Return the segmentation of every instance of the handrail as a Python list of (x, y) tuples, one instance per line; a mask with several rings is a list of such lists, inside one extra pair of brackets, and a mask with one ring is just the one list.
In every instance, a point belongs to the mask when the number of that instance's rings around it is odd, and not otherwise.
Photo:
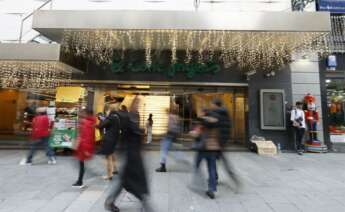
[(52, 6), (53, 0), (48, 0), (46, 1), (40, 6), (34, 10), (26, 16), (21, 20), (20, 30), (19, 39), (19, 43), (23, 42), (22, 41), (23, 33), (23, 29), (24, 21), (30, 17), (34, 15), (33, 14), (37, 11), (41, 9), (49, 3), (51, 3), (50, 8), (51, 10), (52, 8)]

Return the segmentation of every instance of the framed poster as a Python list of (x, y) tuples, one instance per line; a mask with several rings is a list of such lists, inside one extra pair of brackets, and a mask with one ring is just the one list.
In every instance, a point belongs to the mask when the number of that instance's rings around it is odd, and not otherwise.
[(280, 89), (263, 89), (261, 90), (260, 91), (260, 103), (261, 125), (261, 129), (266, 130), (285, 130), (286, 128), (286, 121), (285, 110), (286, 112), (285, 103), (285, 94), (284, 90)]

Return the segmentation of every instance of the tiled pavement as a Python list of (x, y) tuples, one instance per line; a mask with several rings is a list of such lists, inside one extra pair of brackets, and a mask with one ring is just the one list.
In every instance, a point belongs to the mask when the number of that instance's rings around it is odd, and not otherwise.
[[(231, 190), (231, 181), (228, 182), (224, 172), (220, 172), (220, 184), (216, 199), (212, 200), (190, 191), (187, 187), (191, 179), (190, 167), (182, 167), (172, 160), (168, 161), (168, 173), (154, 173), (159, 159), (159, 152), (153, 151), (144, 152), (151, 190), (151, 200), (157, 212), (244, 212), (285, 212), (304, 211), (316, 212), (320, 211), (339, 212), (345, 211), (345, 154), (307, 154), (303, 156), (287, 153), (281, 154), (275, 157), (266, 157), (247, 152), (232, 152), (228, 154), (242, 180), (244, 186), (241, 192), (237, 194)], [(76, 178), (77, 172), (74, 166), (75, 162), (72, 157), (58, 157), (58, 165), (47, 165), (43, 153), (37, 155), (34, 166), (19, 166), (18, 163), (25, 154), (25, 151), (13, 150), (0, 150), (0, 212), (57, 212), (62, 211), (71, 212), (104, 211), (103, 204), (105, 196), (109, 189), (109, 184), (98, 177), (86, 176), (87, 189), (81, 190), (70, 188)], [(140, 211), (141, 205), (136, 199), (124, 191), (117, 203), (121, 210), (130, 212)], [(88, 165), (101, 174), (103, 169), (101, 160), (95, 160)], [(193, 153), (188, 152), (188, 157), (192, 160)]]

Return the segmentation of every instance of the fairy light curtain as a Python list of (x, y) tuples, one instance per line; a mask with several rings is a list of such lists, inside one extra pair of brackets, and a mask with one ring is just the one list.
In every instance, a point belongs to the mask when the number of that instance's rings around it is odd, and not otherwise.
[(26, 88), (35, 89), (42, 89), (55, 88), (61, 86), (69, 85), (72, 77), (72, 70), (67, 69), (62, 63), (58, 62), (48, 62), (24, 61), (4, 60), (0, 60), (0, 88), (13, 88), (28, 89)]
[[(263, 70), (269, 72), (273, 70), (278, 70), (283, 66), (291, 61), (291, 54), (302, 52), (306, 53), (313, 52), (319, 52), (321, 55), (329, 53), (328, 44), (328, 32), (257, 32), (235, 31), (209, 30), (151, 30), (65, 30), (63, 34), (62, 45), (62, 52), (69, 54), (74, 54), (94, 61), (98, 64), (111, 64), (114, 57), (114, 52), (120, 50), (123, 54), (119, 57), (124, 57), (127, 49), (145, 49), (145, 63), (149, 67), (156, 61), (152, 61), (152, 54), (158, 54), (163, 50), (169, 50), (171, 63), (174, 64), (178, 61), (183, 61), (188, 64), (192, 61), (203, 64), (209, 61), (215, 61), (223, 64), (225, 68), (236, 66), (241, 70), (248, 71), (252, 71)], [(183, 58), (178, 58), (176, 53), (179, 49), (185, 51)]]

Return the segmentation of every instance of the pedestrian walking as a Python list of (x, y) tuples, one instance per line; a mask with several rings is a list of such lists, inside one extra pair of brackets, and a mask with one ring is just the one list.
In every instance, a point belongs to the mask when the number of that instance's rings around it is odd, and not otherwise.
[(31, 148), (27, 157), (25, 161), (20, 165), (30, 165), (32, 164), (32, 160), (39, 146), (44, 146), (46, 149), (46, 154), (48, 158), (48, 164), (56, 164), (56, 161), (53, 150), (49, 144), (49, 137), (51, 129), (51, 123), (48, 117), (46, 110), (46, 108), (42, 107), (40, 107), (36, 109), (36, 116), (33, 118), (32, 123), (32, 130), (31, 137), (33, 141), (32, 142)]
[(151, 114), (149, 114), (149, 117), (146, 122), (146, 128), (147, 140), (147, 144), (150, 144), (152, 141), (152, 136), (153, 120), (153, 115)]
[(196, 141), (194, 148), (197, 152), (195, 162), (195, 175), (201, 176), (200, 169), (200, 164), (204, 159), (207, 163), (208, 177), (208, 188), (206, 194), (209, 198), (214, 199), (215, 197), (215, 193), (217, 190), (216, 167), (216, 158), (218, 153), (221, 149), (218, 136), (217, 122), (218, 122), (217, 118), (211, 116), (208, 112), (204, 111), (203, 115), (200, 117), (199, 122), (191, 133), (195, 137)]
[(102, 177), (104, 178), (102, 179), (108, 180), (112, 180), (113, 174), (117, 174), (118, 172), (116, 164), (115, 156), (114, 152), (120, 136), (120, 118), (115, 108), (112, 108), (107, 117), (102, 121), (100, 123), (97, 127), (98, 128), (104, 132), (104, 134), (102, 138), (102, 144), (101, 149), (99, 153), (105, 155), (105, 156), (107, 175)]
[(79, 162), (79, 173), (77, 181), (71, 186), (75, 187), (82, 188), (84, 187), (83, 180), (85, 172), (85, 161), (90, 160), (93, 156), (94, 152), (95, 134), (95, 129), (96, 119), (93, 115), (93, 111), (91, 110), (83, 110), (80, 112), (79, 123), (79, 128), (78, 137), (74, 149), (75, 147), (75, 155), (77, 159)]
[(175, 110), (173, 110), (169, 113), (168, 120), (168, 130), (166, 136), (162, 139), (161, 144), (161, 150), (160, 167), (156, 169), (156, 172), (165, 172), (167, 171), (166, 166), (166, 162), (169, 150), (170, 150), (172, 143), (176, 141), (178, 134), (180, 131), (180, 120)]
[(147, 180), (143, 160), (141, 153), (141, 142), (143, 131), (139, 127), (139, 120), (140, 122), (138, 111), (139, 100), (137, 96), (133, 102), (129, 112), (122, 110), (119, 112), (121, 124), (121, 136), (122, 140), (120, 149), (124, 152), (125, 160), (123, 168), (120, 172), (120, 177), (119, 181), (116, 181), (111, 190), (105, 201), (105, 208), (110, 211), (116, 212), (121, 211), (114, 203), (117, 198), (120, 194), (123, 189), (127, 191), (132, 194), (141, 201), (146, 212), (151, 212), (152, 210), (151, 206), (148, 203), (148, 196), (149, 192)]
[[(230, 139), (231, 127), (232, 127), (230, 115), (220, 99), (216, 99), (212, 101), (211, 108), (211, 116), (212, 116), (217, 119), (216, 127), (218, 130), (218, 136), (220, 147), (220, 151), (218, 151), (216, 158), (221, 161), (225, 170), (227, 174), (230, 178), (235, 184), (235, 188), (237, 192), (240, 189), (241, 185), (239, 178), (235, 172), (230, 161), (227, 159), (223, 152), (225, 147), (229, 141)], [(216, 176), (217, 182), (219, 177), (219, 176), (216, 168)]]
[(296, 108), (291, 111), (291, 115), (290, 119), (294, 128), (295, 134), (295, 146), (296, 150), (299, 155), (303, 155), (304, 149), (303, 140), (305, 132), (306, 124), (305, 118), (305, 114), (302, 108), (303, 108), (303, 103), (301, 102), (296, 102)]

